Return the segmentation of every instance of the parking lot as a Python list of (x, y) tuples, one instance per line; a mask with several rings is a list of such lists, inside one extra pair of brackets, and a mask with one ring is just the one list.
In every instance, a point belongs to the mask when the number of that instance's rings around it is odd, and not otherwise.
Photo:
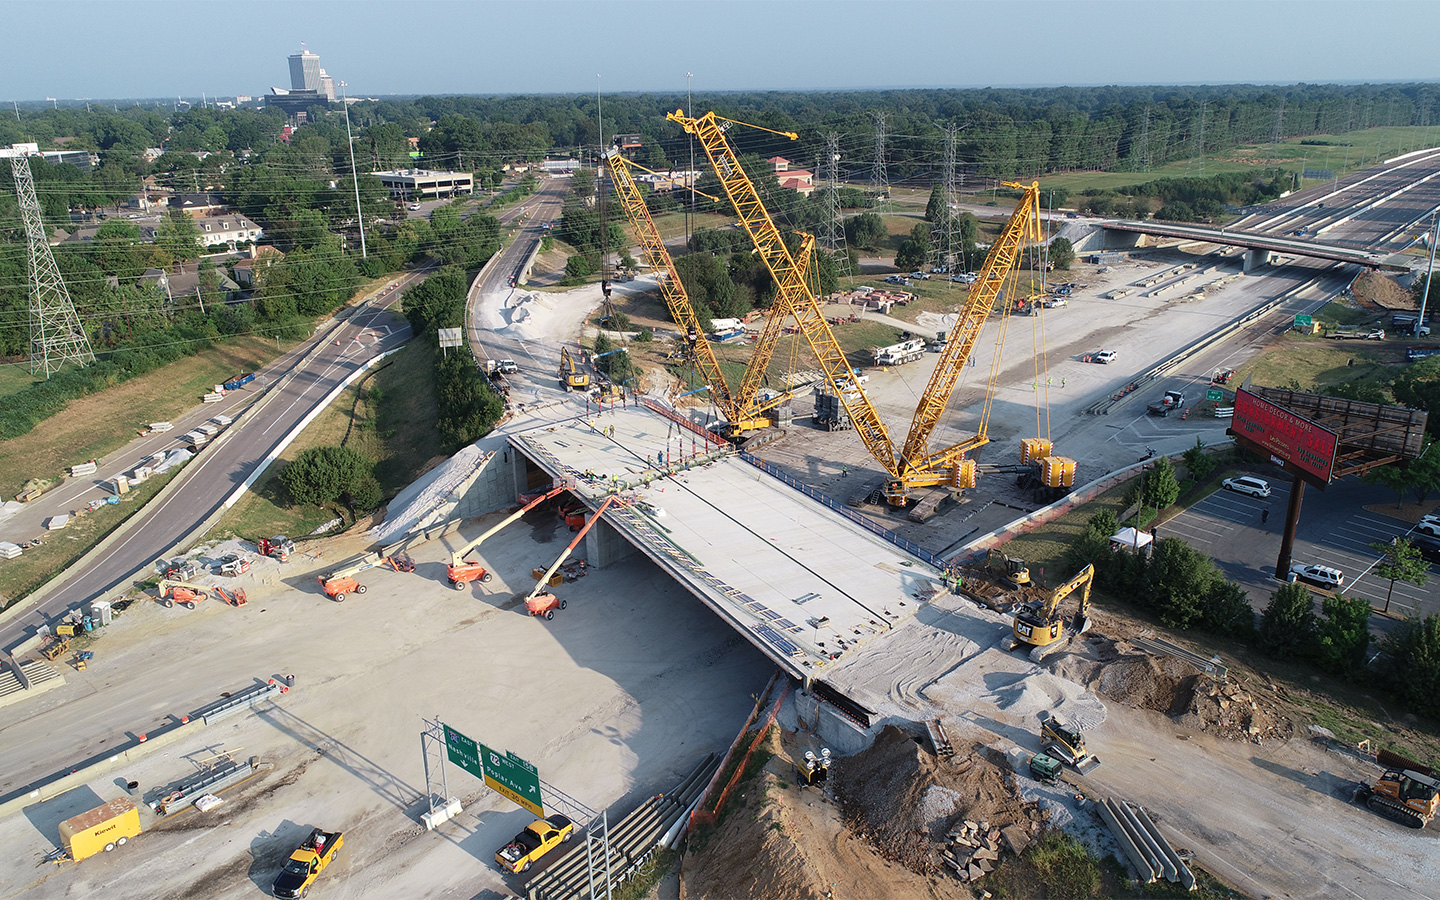
[[(1389, 596), (1389, 612), (1402, 616), (1425, 615), (1440, 611), (1435, 591), (1440, 569), (1430, 566), (1431, 581), (1420, 587), (1398, 581), (1393, 587), (1372, 571), (1383, 556), (1370, 546), (1413, 534), (1413, 525), (1364, 507), (1384, 504), (1385, 496), (1377, 496), (1375, 487), (1352, 479), (1331, 486), (1328, 491), (1308, 490), (1305, 495), (1293, 553), (1294, 564), (1318, 564), (1339, 569), (1345, 574), (1343, 595), (1367, 598), (1376, 609), (1383, 609)], [(1291, 484), (1270, 477), (1271, 497), (1262, 499), (1221, 489), (1161, 526), (1158, 535), (1178, 537), (1215, 559), (1224, 576), (1246, 588), (1257, 610), (1262, 609), (1280, 583), (1273, 576), (1280, 545)], [(1262, 513), (1268, 508), (1269, 515), (1262, 523)]]

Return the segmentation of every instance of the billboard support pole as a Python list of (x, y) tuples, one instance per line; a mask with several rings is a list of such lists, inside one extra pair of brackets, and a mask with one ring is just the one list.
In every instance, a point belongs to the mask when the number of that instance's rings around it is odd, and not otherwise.
[(1307, 481), (1298, 477), (1292, 480), (1281, 546), (1274, 576), (1283, 581), (1288, 581), (1295, 537), (1304, 492)]

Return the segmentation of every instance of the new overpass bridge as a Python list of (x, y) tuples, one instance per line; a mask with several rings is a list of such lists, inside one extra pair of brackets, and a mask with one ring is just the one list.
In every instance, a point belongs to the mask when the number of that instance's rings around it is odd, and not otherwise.
[(1282, 253), (1341, 263), (1353, 264), (1380, 270), (1403, 272), (1410, 269), (1407, 258), (1388, 252), (1376, 252), (1335, 244), (1225, 227), (1200, 226), (1161, 222), (1106, 221), (1100, 227), (1110, 232), (1122, 232), (1239, 247), (1250, 251), (1245, 268), (1268, 263), (1270, 254)]

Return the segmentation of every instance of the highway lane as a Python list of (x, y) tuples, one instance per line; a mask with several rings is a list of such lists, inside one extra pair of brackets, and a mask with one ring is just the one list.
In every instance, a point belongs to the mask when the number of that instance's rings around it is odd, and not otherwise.
[(1346, 244), (1377, 251), (1399, 251), (1410, 245), (1416, 232), (1440, 204), (1440, 150), (1428, 150), (1406, 155), (1325, 184), (1311, 187), (1241, 218), (1229, 226), (1255, 231), (1289, 234), (1304, 229), (1305, 236), (1329, 243)]
[[(499, 257), (472, 286), (467, 301), (467, 339), (476, 361), (517, 357), (516, 343), (512, 338), (498, 336), (490, 329), (503, 320), (499, 310), (511, 295), (516, 292), (512, 279), (518, 279), (527, 256), (548, 232), (544, 226), (557, 220), (572, 183), (571, 178), (551, 177), (542, 182), (540, 190), (524, 202), (523, 207), (508, 211), (500, 219), (507, 223), (524, 217), (523, 226)], [(543, 398), (562, 395), (554, 374), (558, 351), (558, 338), (553, 358), (521, 360), (521, 370), (508, 378), (513, 396)]]
[[(190, 531), (219, 509), (224, 500), (249, 477), (261, 460), (348, 375), (379, 354), (402, 344), (409, 336), (408, 322), (388, 308), (402, 296), (404, 289), (426, 274), (423, 270), (402, 276), (396, 289), (353, 309), (336, 337), (330, 338), (303, 370), (292, 372), (302, 356), (292, 353), (264, 372), (275, 381), (293, 372), (293, 377), (271, 389), (244, 417), (238, 430), (217, 446), (206, 448), (180, 473), (183, 483), (159, 503), (152, 502), (126, 524), (124, 536), (84, 569), (73, 574), (34, 607), (0, 626), (0, 646), (11, 648), (84, 603), (124, 587), (137, 577), (153, 574), (153, 564)], [(316, 348), (313, 341), (306, 344), (307, 350)]]

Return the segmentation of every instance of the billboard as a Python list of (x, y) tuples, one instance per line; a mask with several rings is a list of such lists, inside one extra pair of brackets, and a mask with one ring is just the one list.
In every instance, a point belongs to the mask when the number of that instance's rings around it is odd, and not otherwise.
[(1321, 485), (1328, 484), (1332, 477), (1339, 440), (1338, 434), (1240, 388), (1236, 393), (1233, 419), (1228, 431), (1301, 470), (1309, 480)]

